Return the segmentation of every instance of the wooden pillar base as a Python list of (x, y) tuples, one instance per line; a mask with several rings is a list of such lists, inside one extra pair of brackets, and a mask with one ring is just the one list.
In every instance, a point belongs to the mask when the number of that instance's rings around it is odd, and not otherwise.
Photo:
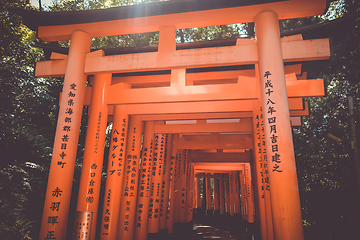
[(192, 221), (188, 223), (174, 223), (174, 238), (172, 239), (178, 240), (191, 239), (191, 237), (193, 229), (193, 223)]
[[(170, 234), (169, 234), (167, 229), (162, 229), (160, 230), (159, 231), (159, 239), (164, 240), (170, 239), (169, 238)], [(149, 240), (149, 238), (147, 239)]]
[(207, 209), (205, 212), (206, 216), (209, 217), (213, 217), (214, 215), (214, 210), (210, 209)]
[(231, 226), (231, 225), (233, 222), (233, 217), (229, 214), (231, 213), (226, 213), (223, 215), (221, 215), (221, 221), (220, 226), (222, 226), (226, 227)]
[(209, 209), (205, 210), (205, 223), (208, 224), (212, 224), (214, 220), (214, 210), (212, 209)]
[(250, 239), (253, 239), (253, 236), (255, 236), (255, 227), (254, 223), (251, 223), (247, 222), (247, 226), (246, 231), (247, 232)]
[(148, 233), (147, 236), (147, 240), (158, 240), (162, 239), (161, 236), (160, 232), (156, 233)]
[(174, 240), (174, 236), (173, 234), (169, 234), (167, 230), (168, 229), (162, 229), (161, 231), (160, 229), (158, 233), (148, 233), (147, 238), (147, 240)]
[(219, 225), (221, 222), (221, 217), (220, 210), (214, 210), (213, 215), (213, 221), (215, 225)]
[(238, 221), (242, 220), (242, 214), (240, 213), (235, 213), (234, 215), (234, 219)]
[(175, 238), (173, 233), (166, 233), (168, 234), (164, 236), (163, 240), (174, 240)]
[(200, 222), (204, 219), (205, 215), (205, 210), (202, 208), (195, 208), (194, 211), (194, 219), (200, 221)]
[(217, 225), (220, 226), (225, 226), (223, 227), (227, 226), (226, 223), (226, 222), (228, 218), (229, 217), (225, 214), (221, 214), (216, 218), (217, 220)]
[(220, 210), (214, 210), (213, 213), (213, 215), (215, 218), (219, 216), (220, 214)]

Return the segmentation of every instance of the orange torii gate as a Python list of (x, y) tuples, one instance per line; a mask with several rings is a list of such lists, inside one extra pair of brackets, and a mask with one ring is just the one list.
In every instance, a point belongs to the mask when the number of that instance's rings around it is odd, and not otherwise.
[[(237, 183), (231, 180), (224, 189), (246, 183), (247, 221), (252, 222), (251, 164), (254, 173), (256, 200), (262, 239), (303, 239), (301, 215), (291, 131), (291, 124), (299, 124), (299, 116), (308, 114), (308, 105), (303, 103), (302, 97), (324, 96), (324, 87), (322, 79), (306, 80), (301, 73), (301, 64), (284, 67), (284, 62), (294, 62), (327, 59), (330, 55), (328, 39), (305, 40), (299, 35), (280, 38), (278, 20), (317, 15), (323, 13), (326, 7), (326, 0), (300, 0), (216, 1), (194, 0), (190, 1), (169, 1), (99, 10), (59, 13), (23, 12), (24, 19), (43, 41), (71, 40), (68, 54), (51, 53), (51, 60), (37, 62), (35, 73), (37, 77), (64, 76), (64, 81), (40, 234), (40, 239), (65, 239), (81, 116), (84, 105), (90, 105), (90, 110), (73, 239), (95, 239), (96, 231), (100, 232), (100, 239), (146, 239), (148, 232), (154, 233), (164, 229), (166, 224), (154, 220), (154, 215), (143, 214), (143, 209), (161, 212), (161, 205), (168, 205), (166, 227), (171, 234), (174, 222), (186, 223), (191, 220), (190, 214), (194, 206), (194, 177), (199, 171), (225, 174), (235, 176), (234, 171), (241, 171), (242, 176)], [(210, 26), (247, 22), (255, 22), (256, 39), (238, 39), (234, 46), (216, 46), (201, 48), (176, 44), (176, 29)], [(92, 38), (97, 37), (149, 32), (159, 31), (159, 43), (156, 51), (106, 56), (104, 50), (90, 51)], [(103, 215), (97, 217), (103, 160), (105, 134), (108, 121), (113, 121)], [(243, 150), (245, 154), (252, 150), (253, 159), (240, 156), (236, 159), (218, 151), (211, 160), (201, 162), (200, 154), (196, 150)], [(163, 141), (158, 153), (154, 149), (154, 134), (162, 139), (167, 133), (173, 137), (165, 150)], [(249, 69), (226, 71), (212, 67), (250, 65)], [(167, 148), (171, 157), (166, 159), (167, 167), (156, 158), (162, 154), (162, 162)], [(170, 185), (163, 185), (168, 201), (161, 203), (163, 183), (168, 180)], [(231, 195), (230, 211), (234, 212), (234, 195), (222, 193), (227, 197)], [(132, 73), (143, 72), (132, 76), (113, 76), (114, 73)], [(192, 120), (193, 124), (173, 123), (178, 120)], [(144, 147), (141, 153), (141, 140), (145, 122)], [(197, 74), (187, 70), (195, 68), (203, 68)], [(91, 79), (91, 87), (85, 86), (89, 74)], [(100, 229), (95, 229), (98, 221), (102, 221)], [(167, 70), (166, 74), (157, 74), (159, 70)], [(229, 160), (219, 163), (220, 158)]]

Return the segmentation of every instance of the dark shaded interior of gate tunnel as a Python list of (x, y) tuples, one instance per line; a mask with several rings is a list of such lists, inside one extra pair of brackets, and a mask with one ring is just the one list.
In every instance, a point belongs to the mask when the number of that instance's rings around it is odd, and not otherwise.
[[(193, 208), (193, 215), (192, 220), (188, 223), (173, 223), (173, 234), (168, 234), (167, 230), (160, 230), (159, 233), (154, 234), (148, 233), (147, 240), (196, 240), (209, 239), (232, 240), (248, 240), (261, 239), (259, 225), (256, 223), (248, 223), (243, 217), (241, 213), (235, 213), (232, 217), (228, 211), (224, 214), (220, 214), (220, 210), (206, 209), (206, 201), (205, 187), (203, 187), (204, 191), (202, 195), (201, 204), (201, 208)], [(77, 198), (77, 194), (79, 190), (79, 185), (75, 182), (72, 190), (69, 215), (67, 225), (66, 239), (72, 239), (75, 218)], [(101, 218), (103, 209), (103, 200), (104, 191), (101, 191), (100, 201), (98, 211), (98, 216), (95, 239), (100, 239)], [(105, 186), (105, 181), (102, 181), (103, 190)]]
[(259, 231), (254, 224), (250, 223), (242, 219), (242, 214), (235, 214), (232, 216), (228, 213), (221, 215), (219, 211), (213, 210), (207, 210), (203, 208), (193, 209), (193, 220), (188, 223), (174, 223), (173, 234), (168, 234), (166, 230), (160, 230), (159, 233), (153, 234), (148, 234), (148, 240), (192, 240), (211, 239), (234, 240), (243, 240), (260, 239)]

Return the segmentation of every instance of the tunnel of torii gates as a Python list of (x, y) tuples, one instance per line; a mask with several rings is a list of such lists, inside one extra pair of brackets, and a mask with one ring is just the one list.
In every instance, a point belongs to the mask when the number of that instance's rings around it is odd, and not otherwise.
[[(65, 239), (83, 106), (90, 106), (73, 235), (73, 239), (95, 239), (97, 230), (101, 239), (146, 239), (148, 235), (164, 231), (172, 234), (174, 224), (191, 222), (193, 210), (201, 207), (199, 178), (206, 179), (206, 209), (212, 209), (219, 214), (242, 214), (243, 219), (258, 224), (261, 239), (292, 240), (304, 238), (292, 138), (291, 125), (301, 125), (301, 116), (308, 115), (308, 105), (303, 98), (324, 96), (324, 83), (322, 79), (307, 79), (300, 62), (328, 59), (330, 55), (329, 39), (303, 40), (301, 34), (280, 38), (278, 20), (318, 15), (326, 11), (326, 0), (250, 1), (169, 1), (98, 10), (59, 13), (29, 12), (23, 14), (24, 18), (44, 42), (71, 40), (68, 55), (52, 52), (50, 60), (37, 62), (35, 76), (40, 77), (64, 76), (64, 81), (39, 239)], [(191, 48), (191, 44), (176, 44), (176, 29), (190, 28), (247, 22), (254, 22), (256, 38), (238, 39), (233, 46)], [(91, 38), (159, 31), (158, 51), (105, 56), (104, 50), (90, 51)], [(106, 131), (108, 122), (112, 122), (108, 161), (102, 214), (98, 213)], [(224, 71), (222, 66), (240, 66), (239, 70)], [(161, 70), (169, 70), (164, 74), (156, 74)], [(213, 180), (214, 191), (208, 188)]]

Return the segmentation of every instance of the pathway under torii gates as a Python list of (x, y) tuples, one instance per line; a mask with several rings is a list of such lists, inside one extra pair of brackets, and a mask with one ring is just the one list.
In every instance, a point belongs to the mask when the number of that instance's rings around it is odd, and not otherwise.
[[(322, 14), (326, 8), (326, 0), (277, 0), (239, 1), (179, 0), (88, 11), (68, 12), (23, 12), (24, 21), (45, 42), (71, 40), (68, 55), (52, 52), (51, 60), (36, 62), (36, 77), (64, 76), (64, 82), (39, 239), (65, 239), (81, 117), (84, 104), (90, 107), (74, 227), (69, 227), (73, 239), (143, 239), (155, 237), (164, 232), (171, 235), (179, 225), (189, 223), (202, 206), (208, 215), (220, 220), (223, 215), (241, 216), (242, 220), (255, 224), (262, 240), (304, 239), (291, 130), (291, 125), (301, 125), (300, 117), (308, 114), (308, 105), (302, 98), (324, 96), (324, 84), (322, 79), (306, 79), (306, 74), (301, 71), (301, 62), (326, 59), (330, 56), (329, 39), (303, 40), (301, 34), (280, 38), (278, 20), (310, 16)], [(238, 39), (232, 46), (209, 46), (212, 44), (176, 44), (176, 30), (180, 29), (247, 22), (255, 22), (255, 39)], [(90, 51), (92, 38), (159, 31), (159, 43), (156, 51), (106, 55), (103, 50)], [(101, 189), (101, 181), (106, 130), (108, 122), (112, 122), (111, 137), (105, 189)], [(98, 214), (100, 190), (105, 192), (103, 212)], [(87, 87), (88, 76), (91, 83)]]

